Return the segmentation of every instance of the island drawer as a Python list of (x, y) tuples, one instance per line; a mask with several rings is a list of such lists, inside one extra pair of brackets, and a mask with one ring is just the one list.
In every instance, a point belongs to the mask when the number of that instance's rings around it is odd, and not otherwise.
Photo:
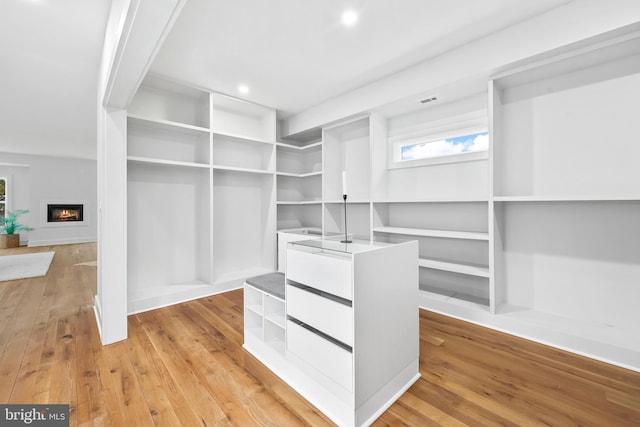
[(287, 249), (287, 279), (315, 288), (348, 300), (352, 300), (352, 264), (350, 258), (343, 258), (330, 255), (323, 252), (306, 252), (297, 250)]
[(287, 284), (286, 288), (287, 296), (287, 314), (350, 346), (353, 346), (353, 312), (350, 301), (341, 300), (330, 295), (325, 295), (320, 291), (313, 289), (309, 289), (301, 288), (297, 285)]

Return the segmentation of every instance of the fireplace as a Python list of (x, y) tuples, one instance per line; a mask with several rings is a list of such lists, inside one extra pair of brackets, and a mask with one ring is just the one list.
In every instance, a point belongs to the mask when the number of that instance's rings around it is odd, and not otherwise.
[(47, 204), (47, 223), (70, 222), (84, 222), (84, 204)]

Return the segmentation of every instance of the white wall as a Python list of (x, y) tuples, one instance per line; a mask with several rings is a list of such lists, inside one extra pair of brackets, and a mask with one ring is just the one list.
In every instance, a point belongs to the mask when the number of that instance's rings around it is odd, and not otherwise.
[[(9, 209), (29, 209), (30, 213), (20, 218), (20, 222), (35, 229), (33, 231), (21, 233), (21, 243), (27, 243), (32, 246), (96, 241), (97, 232), (96, 225), (96, 189), (97, 183), (96, 164), (93, 160), (6, 153), (0, 153), (0, 176), (7, 176), (10, 180), (11, 199)], [(78, 201), (86, 203), (83, 225), (69, 224), (62, 226), (48, 226), (43, 220), (42, 203), (47, 202), (69, 202)], [(8, 164), (17, 164), (25, 166), (8, 166)]]

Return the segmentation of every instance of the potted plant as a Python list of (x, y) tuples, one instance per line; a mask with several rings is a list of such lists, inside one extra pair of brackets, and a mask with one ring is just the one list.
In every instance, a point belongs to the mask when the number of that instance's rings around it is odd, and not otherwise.
[(0, 249), (5, 248), (13, 248), (19, 246), (20, 238), (16, 232), (23, 231), (28, 231), (32, 229), (17, 222), (17, 218), (21, 215), (30, 212), (27, 210), (18, 210), (14, 211), (7, 211), (4, 218), (0, 217)]

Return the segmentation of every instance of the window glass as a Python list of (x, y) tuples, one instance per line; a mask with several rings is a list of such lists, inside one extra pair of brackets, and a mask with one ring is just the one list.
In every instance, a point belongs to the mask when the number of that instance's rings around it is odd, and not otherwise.
[(489, 137), (488, 132), (483, 132), (427, 141), (400, 146), (401, 152), (400, 161), (407, 161), (454, 155), (465, 153), (484, 151), (488, 151), (489, 141)]
[(5, 217), (6, 208), (7, 194), (7, 182), (5, 178), (0, 178), (0, 217)]

